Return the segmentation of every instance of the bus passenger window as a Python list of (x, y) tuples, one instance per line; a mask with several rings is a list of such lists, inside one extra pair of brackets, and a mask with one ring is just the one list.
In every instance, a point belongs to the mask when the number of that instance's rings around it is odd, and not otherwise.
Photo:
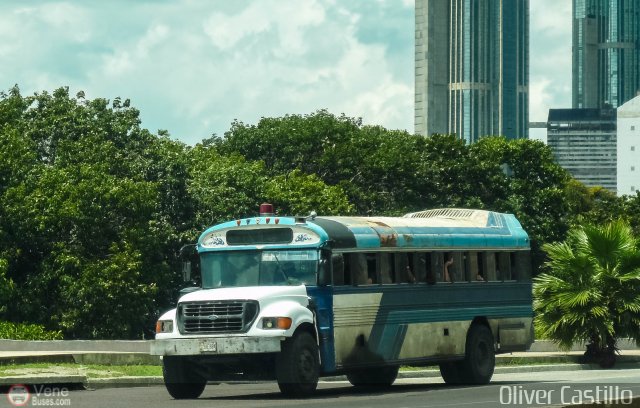
[(438, 272), (437, 274), (438, 269), (434, 266), (435, 258), (437, 258), (436, 254), (430, 253), (425, 253), (424, 256), (425, 279), (423, 280), (428, 284), (436, 284), (438, 277)]
[(411, 269), (412, 262), (411, 259), (411, 255), (406, 253), (396, 253), (394, 255), (395, 263), (394, 267), (395, 275), (394, 283), (411, 283), (415, 281), (413, 273)]
[(368, 270), (368, 264), (366, 255), (361, 253), (354, 253), (350, 255), (350, 263), (353, 280), (353, 285), (363, 285), (370, 284)]
[(532, 269), (530, 253), (529, 251), (518, 251), (513, 254), (514, 261), (515, 265), (513, 269), (513, 276), (515, 280), (522, 281), (526, 281), (531, 279), (531, 269)]
[(366, 254), (367, 276), (367, 284), (378, 284), (379, 282), (378, 278), (377, 263), (377, 257), (375, 253)]
[(380, 253), (379, 260), (380, 258), (380, 275), (382, 284), (388, 284), (393, 283), (392, 276), (392, 255), (388, 253)]
[(343, 256), (344, 268), (344, 277), (343, 284), (346, 285), (352, 285), (353, 279), (353, 272), (351, 254), (344, 254)]
[(511, 280), (511, 253), (507, 252), (497, 252), (498, 260), (498, 269), (500, 273), (499, 278), (504, 281)]
[(493, 252), (487, 252), (481, 254), (482, 261), (482, 265), (484, 273), (485, 280), (490, 281), (497, 281), (499, 278), (496, 268), (496, 254)]
[(430, 269), (430, 264), (429, 253), (416, 253), (414, 255), (413, 268), (412, 268), (416, 284), (417, 283), (423, 283), (428, 281), (427, 277)]
[(444, 254), (441, 252), (436, 252), (431, 254), (431, 270), (435, 277), (437, 282), (445, 282), (444, 269)]
[(453, 253), (444, 253), (443, 277), (443, 282), (453, 282), (456, 280), (455, 271), (455, 261)]
[(333, 284), (337, 286), (345, 285), (345, 269), (344, 258), (342, 254), (333, 254), (331, 258), (332, 263), (333, 279)]
[(477, 252), (467, 252), (466, 255), (466, 276), (467, 280), (472, 282), (477, 281), (484, 281), (484, 275), (482, 270), (479, 264), (479, 258)]
[(465, 259), (462, 252), (450, 252), (445, 254), (445, 259), (443, 271), (444, 277), (444, 282), (457, 282), (465, 280), (465, 270), (464, 265)]

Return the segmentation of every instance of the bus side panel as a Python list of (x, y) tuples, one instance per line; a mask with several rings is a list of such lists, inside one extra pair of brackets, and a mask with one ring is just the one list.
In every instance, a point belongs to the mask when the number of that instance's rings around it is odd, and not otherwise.
[(487, 319), (496, 340), (502, 335), (505, 341), (506, 350), (527, 349), (532, 339), (521, 328), (530, 328), (532, 316), (530, 283), (469, 283), (426, 285), (383, 285), (356, 287), (335, 287), (333, 308), (336, 367), (389, 364), (416, 361), (438, 361), (463, 357), (467, 332), (474, 318), (479, 317)]

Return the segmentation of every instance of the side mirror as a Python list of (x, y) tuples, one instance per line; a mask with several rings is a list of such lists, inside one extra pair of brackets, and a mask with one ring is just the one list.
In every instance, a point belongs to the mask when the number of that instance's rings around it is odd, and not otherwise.
[(191, 280), (192, 271), (191, 262), (189, 261), (184, 261), (182, 264), (182, 277), (184, 282), (190, 282)]

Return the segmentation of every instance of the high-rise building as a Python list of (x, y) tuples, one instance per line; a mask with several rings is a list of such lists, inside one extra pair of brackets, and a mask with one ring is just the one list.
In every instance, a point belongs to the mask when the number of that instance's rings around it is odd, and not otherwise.
[(573, 108), (616, 108), (635, 96), (640, 88), (640, 0), (573, 0)]
[(486, 135), (503, 135), (509, 138), (526, 138), (528, 134), (529, 30), (529, 0), (416, 0), (415, 87), (415, 133), (425, 135), (436, 133), (454, 133), (471, 144)]
[(634, 195), (640, 188), (640, 96), (629, 100), (617, 109), (617, 189), (618, 195)]
[(601, 186), (613, 192), (617, 190), (616, 110), (612, 109), (550, 109), (547, 124), (547, 144), (552, 151), (558, 163), (564, 168), (576, 179), (590, 187)]

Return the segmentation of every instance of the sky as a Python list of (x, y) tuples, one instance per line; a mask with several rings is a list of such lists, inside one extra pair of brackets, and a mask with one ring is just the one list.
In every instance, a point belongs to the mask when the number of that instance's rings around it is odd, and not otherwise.
[[(17, 84), (24, 96), (66, 86), (72, 95), (84, 90), (86, 98), (127, 99), (141, 112), (142, 126), (154, 133), (164, 129), (175, 139), (194, 144), (215, 134), (222, 137), (234, 120), (256, 125), (260, 118), (290, 114), (308, 114), (320, 109), (362, 119), (364, 123), (413, 132), (414, 92), (414, 41), (415, 31), (414, 0), (156, 0), (64, 1), (4, 0), (0, 4), (0, 89), (5, 91)], [(530, 120), (545, 122), (549, 108), (569, 108), (571, 104), (571, 0), (530, 0)]]

